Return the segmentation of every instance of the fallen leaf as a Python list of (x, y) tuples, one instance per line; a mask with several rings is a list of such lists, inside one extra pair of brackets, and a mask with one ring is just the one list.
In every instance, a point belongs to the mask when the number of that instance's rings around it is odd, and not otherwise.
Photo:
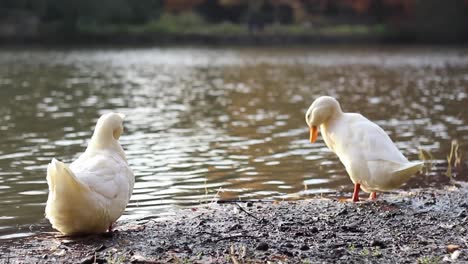
[(459, 247), (461, 246), (457, 245), (451, 244), (447, 246), (447, 250), (450, 254), (451, 253), (461, 248)]

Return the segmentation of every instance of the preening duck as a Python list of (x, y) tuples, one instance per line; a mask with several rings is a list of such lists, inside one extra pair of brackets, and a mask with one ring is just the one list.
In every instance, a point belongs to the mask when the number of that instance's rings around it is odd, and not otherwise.
[(423, 167), (423, 162), (418, 161), (414, 162), (410, 162), (397, 148), (390, 138), (383, 129), (360, 114), (356, 113), (343, 113), (337, 100), (332, 97), (326, 96), (321, 96), (314, 101), (306, 113), (306, 122), (310, 129), (310, 139), (311, 143), (315, 142), (320, 132), (328, 148), (332, 150), (339, 158), (345, 167), (354, 185), (354, 192), (352, 198), (354, 202), (359, 201), (359, 192), (361, 188), (366, 192), (370, 193), (370, 199), (376, 199), (376, 192), (381, 192), (391, 190), (399, 187)]

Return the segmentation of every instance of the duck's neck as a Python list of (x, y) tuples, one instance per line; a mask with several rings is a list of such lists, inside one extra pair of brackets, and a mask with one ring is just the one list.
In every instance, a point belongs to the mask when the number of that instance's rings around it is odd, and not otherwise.
[(338, 110), (334, 111), (333, 112), (327, 120), (327, 121), (323, 123), (320, 125), (320, 129), (322, 133), (328, 133), (325, 131), (327, 131), (329, 127), (333, 126), (333, 124), (343, 116), (343, 111), (342, 113), (341, 109), (336, 109)]
[(111, 130), (103, 128), (104, 129), (96, 129), (90, 141), (86, 150), (88, 153), (88, 151), (92, 152), (107, 151), (114, 151), (117, 153), (125, 160), (125, 154), (122, 147), (121, 146), (118, 141), (114, 138)]
[(323, 124), (331, 123), (338, 119), (342, 117), (343, 113), (339, 107), (334, 110), (336, 111), (333, 111), (327, 122), (326, 122)]

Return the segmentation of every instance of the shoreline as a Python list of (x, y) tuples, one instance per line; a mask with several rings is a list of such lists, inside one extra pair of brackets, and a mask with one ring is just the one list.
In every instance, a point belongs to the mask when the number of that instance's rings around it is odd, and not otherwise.
[(71, 238), (60, 236), (56, 233), (44, 233), (29, 237), (0, 241), (0, 263), (52, 263), (57, 261), (75, 263), (154, 263), (263, 263), (267, 262), (300, 263), (332, 262), (337, 263), (363, 262), (396, 263), (437, 263), (444, 260), (461, 262), (468, 261), (468, 184), (461, 182), (443, 189), (420, 189), (403, 192), (382, 194), (376, 202), (349, 203), (333, 199), (315, 198), (297, 201), (224, 203), (205, 205), (192, 209), (180, 209), (175, 216), (163, 218), (145, 218), (129, 221), (118, 221), (116, 231), (108, 234)]
[(9, 37), (0, 37), (0, 47), (9, 46), (90, 46), (101, 45), (124, 46), (143, 46), (166, 45), (194, 45), (223, 46), (227, 45), (238, 46), (273, 46), (296, 45), (426, 45), (457, 46), (466, 44), (468, 40), (451, 41), (442, 39), (437, 41), (420, 39), (413, 36), (402, 36), (390, 34), (361, 34), (349, 35), (315, 34), (306, 35), (296, 34), (239, 34), (229, 35), (188, 33), (184, 34), (118, 33), (103, 33), (99, 34), (91, 33), (79, 33), (71, 35), (62, 34)]

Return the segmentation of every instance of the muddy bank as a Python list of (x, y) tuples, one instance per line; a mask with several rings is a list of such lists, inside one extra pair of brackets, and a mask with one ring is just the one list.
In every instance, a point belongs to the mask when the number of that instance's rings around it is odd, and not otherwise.
[(275, 203), (249, 202), (213, 204), (190, 210), (181, 210), (176, 216), (165, 219), (142, 219), (125, 223), (119, 221), (117, 230), (110, 234), (76, 238), (58, 237), (54, 234), (42, 234), (32, 237), (0, 242), (0, 263), (53, 263), (58, 261), (65, 263), (230, 263), (262, 263), (268, 261), (287, 263), (314, 263), (318, 262), (351, 263), (437, 263), (445, 260), (460, 263), (468, 263), (468, 186), (457, 185), (440, 190), (416, 190), (409, 192), (382, 195), (377, 202), (352, 203), (320, 198), (300, 201)]

